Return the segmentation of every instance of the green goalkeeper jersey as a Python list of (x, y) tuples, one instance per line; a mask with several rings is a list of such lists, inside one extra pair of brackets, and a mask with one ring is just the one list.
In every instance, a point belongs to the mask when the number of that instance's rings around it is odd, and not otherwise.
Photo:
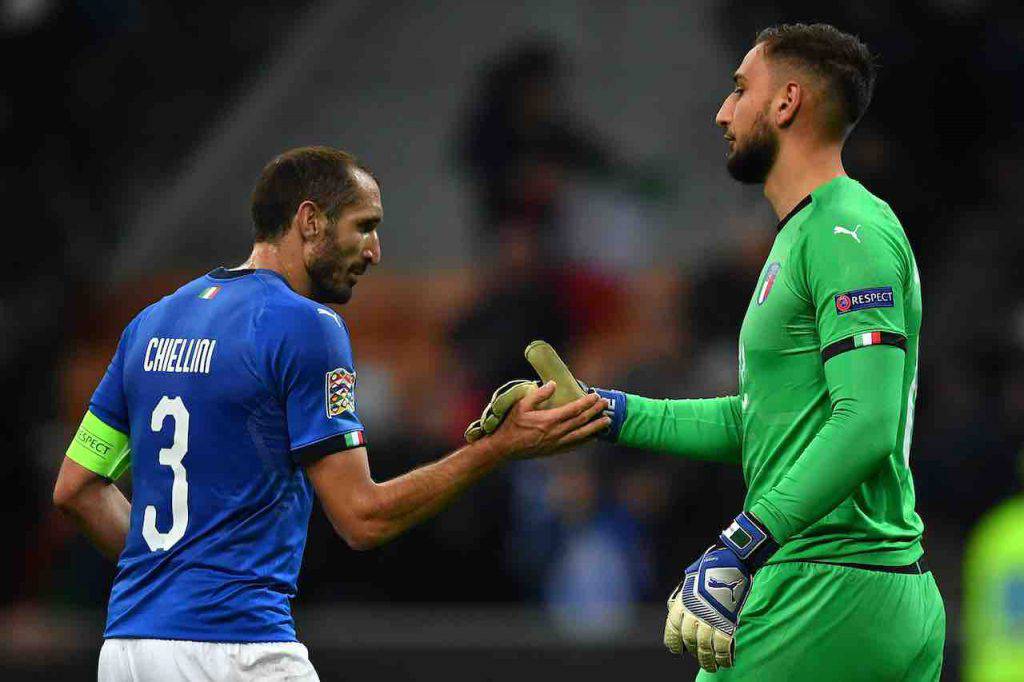
[[(914, 485), (909, 467), (922, 305), (919, 276), (908, 238), (889, 206), (845, 175), (820, 186), (783, 220), (746, 312), (739, 338), (739, 413), (742, 466), (748, 490), (745, 506), (777, 533), (787, 537), (771, 563), (792, 560), (844, 561), (880, 565), (905, 565), (920, 558), (923, 525), (915, 510)], [(896, 346), (905, 350), (896, 447), (878, 468), (833, 510), (804, 528), (785, 528), (789, 508), (798, 508), (802, 500), (788, 498), (781, 482), (833, 413), (823, 365), (838, 354), (855, 351), (845, 359), (857, 363), (860, 348), (874, 345)]]

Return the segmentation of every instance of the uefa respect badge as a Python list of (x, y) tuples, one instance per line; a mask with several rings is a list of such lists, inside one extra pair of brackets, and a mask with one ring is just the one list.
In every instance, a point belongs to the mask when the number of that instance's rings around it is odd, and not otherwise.
[(894, 306), (894, 296), (892, 288), (887, 286), (846, 292), (836, 295), (834, 300), (837, 313), (842, 314), (859, 310)]
[(340, 367), (326, 372), (326, 384), (325, 391), (327, 416), (330, 418), (339, 416), (346, 412), (355, 413), (355, 372)]

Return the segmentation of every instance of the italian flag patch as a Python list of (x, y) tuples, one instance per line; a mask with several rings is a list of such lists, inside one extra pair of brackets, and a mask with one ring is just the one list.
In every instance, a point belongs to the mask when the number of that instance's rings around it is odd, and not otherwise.
[(877, 345), (882, 343), (881, 332), (868, 332), (854, 336), (854, 347), (857, 348), (873, 345)]
[(221, 289), (221, 286), (213, 286), (205, 288), (199, 295), (199, 298), (206, 300), (212, 299), (218, 294)]
[(365, 439), (363, 431), (354, 431), (345, 434), (344, 439), (347, 447), (357, 447), (365, 444)]

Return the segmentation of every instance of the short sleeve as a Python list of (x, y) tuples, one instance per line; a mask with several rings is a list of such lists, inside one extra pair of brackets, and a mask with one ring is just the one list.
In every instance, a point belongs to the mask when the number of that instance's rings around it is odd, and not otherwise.
[(905, 246), (891, 227), (878, 221), (838, 221), (824, 218), (808, 224), (800, 255), (807, 296), (813, 304), (821, 352), (825, 361), (839, 353), (866, 345), (892, 345), (905, 348), (907, 331), (905, 306), (907, 283), (913, 267)]
[(139, 318), (135, 318), (123, 331), (114, 355), (105, 372), (90, 401), (89, 410), (93, 415), (110, 427), (125, 434), (129, 434), (129, 413), (124, 388), (124, 356)]
[(268, 308), (263, 312), (256, 330), (258, 343), (263, 345), (264, 366), (271, 384), (281, 400), (285, 409), (291, 454), (294, 461), (301, 464), (309, 464), (329, 454), (365, 444), (364, 429), (357, 415), (356, 398), (356, 374), (348, 332), (340, 315), (325, 307), (291, 305)]

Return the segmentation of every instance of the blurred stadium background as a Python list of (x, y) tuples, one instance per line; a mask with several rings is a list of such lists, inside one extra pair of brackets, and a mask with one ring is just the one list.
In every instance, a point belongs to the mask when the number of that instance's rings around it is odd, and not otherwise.
[[(65, 448), (126, 322), (144, 305), (198, 274), (246, 258), (250, 235), (247, 195), (263, 162), (292, 145), (330, 144), (359, 154), (383, 181), (383, 261), (342, 310), (351, 327), (360, 377), (359, 397), (375, 476), (389, 477), (451, 449), (495, 385), (529, 372), (520, 351), (531, 338), (546, 338), (563, 351), (582, 379), (651, 396), (711, 396), (735, 391), (735, 334), (776, 224), (758, 188), (739, 187), (727, 177), (714, 115), (756, 30), (781, 21), (823, 20), (858, 34), (881, 55), (877, 97), (846, 152), (847, 170), (892, 204), (908, 231), (923, 274), (925, 305), (920, 393), (912, 458), (928, 556), (947, 602), (949, 626), (945, 679), (959, 680), (964, 638), (962, 565), (966, 538), (984, 512), (1018, 492), (1024, 421), (1024, 279), (1021, 275), (1024, 19), (1021, 8), (989, 0), (916, 0), (906, 3), (703, 0), (672, 2), (371, 2), (181, 3), (162, 0), (1, 0), (3, 87), (0, 91), (0, 191), (10, 227), (0, 311), (0, 376), (9, 389), (0, 415), (6, 446), (3, 505), (15, 538), (2, 591), (0, 662), (4, 679), (93, 679), (112, 569), (50, 506), (49, 493)], [(596, 445), (569, 456), (505, 467), (436, 519), (381, 550), (359, 555), (335, 538), (319, 510), (314, 513), (296, 608), (299, 629), (323, 678), (513, 680), (580, 673), (599, 680), (673, 673), (687, 680), (696, 668), (661, 651), (663, 602), (685, 565), (742, 503), (743, 479), (730, 468)], [(1023, 576), (1007, 599), (1012, 636), (1024, 643)]]

